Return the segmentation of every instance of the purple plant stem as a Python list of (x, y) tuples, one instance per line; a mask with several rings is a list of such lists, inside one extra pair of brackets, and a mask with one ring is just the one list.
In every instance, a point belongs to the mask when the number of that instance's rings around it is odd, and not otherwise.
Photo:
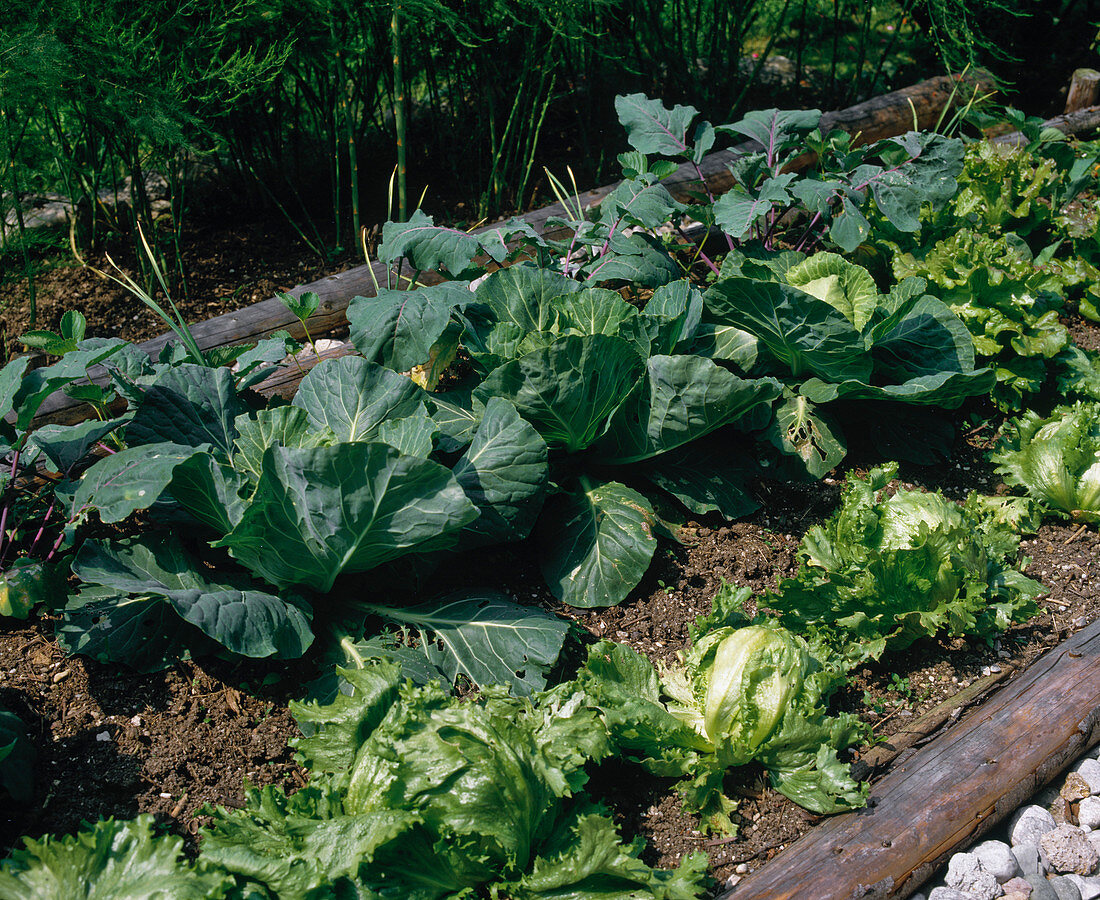
[(97, 448), (101, 450), (110, 455), (115, 455), (118, 451), (111, 448), (101, 441), (98, 441), (96, 445)]
[[(692, 164), (711, 204), (713, 206), (715, 199), (699, 166), (693, 159)], [(722, 232), (727, 242), (728, 247), (731, 252), (736, 249), (732, 237), (726, 233)]]
[(807, 240), (810, 236), (813, 228), (821, 216), (821, 212), (817, 212), (807, 227), (803, 236), (796, 247), (796, 251), (802, 251), (805, 245)]
[[(3, 543), (3, 551), (0, 555), (0, 567), (2, 567), (4, 559), (6, 556), (9, 544), (5, 543), (6, 525), (10, 508), (10, 503), (5, 501), (0, 518), (0, 543)], [(14, 451), (10, 474), (10, 478), (13, 482), (18, 466), (20, 450)]]
[(63, 542), (65, 535), (65, 529), (62, 529), (56, 540), (45, 558), (46, 562), (50, 561), (55, 555)]
[[(708, 258), (700, 246), (697, 248), (698, 256), (715, 274), (720, 275), (720, 270), (715, 263)], [(677, 231), (684, 239), (690, 243), (693, 243), (679, 226), (677, 226)]]
[(36, 534), (28, 551), (28, 555), (32, 555), (36, 547), (44, 532), (45, 528), (56, 505), (56, 498), (53, 498), (44, 516), (38, 532)]

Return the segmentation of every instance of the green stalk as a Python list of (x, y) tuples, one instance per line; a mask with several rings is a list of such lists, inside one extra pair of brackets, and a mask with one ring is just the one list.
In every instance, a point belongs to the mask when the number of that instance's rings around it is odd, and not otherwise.
[(406, 103), (404, 88), (404, 80), (400, 23), (401, 2), (395, 2), (391, 22), (391, 30), (393, 53), (394, 83), (394, 113), (396, 136), (397, 164), (397, 181), (399, 221), (404, 222), (408, 216), (407, 204)]
[(19, 186), (16, 173), (15, 148), (11, 132), (10, 120), (6, 106), (0, 109), (0, 117), (4, 124), (4, 130), (9, 159), (8, 163), (9, 187), (15, 207), (18, 234), (24, 266), (24, 273), (28, 287), (28, 323), (32, 328), (36, 322), (36, 289), (33, 266), (27, 245), (25, 224), (20, 199)]

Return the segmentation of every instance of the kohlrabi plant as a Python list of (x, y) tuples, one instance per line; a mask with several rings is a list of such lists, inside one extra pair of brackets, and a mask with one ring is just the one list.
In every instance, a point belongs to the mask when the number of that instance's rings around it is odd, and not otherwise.
[(903, 649), (921, 638), (941, 633), (987, 638), (1036, 613), (1035, 600), (1044, 586), (1022, 574), (1017, 556), (1019, 537), (1009, 510), (973, 493), (962, 506), (938, 494), (900, 488), (891, 495), (885, 490), (898, 471), (895, 463), (873, 469), (864, 479), (850, 474), (839, 511), (806, 534), (799, 553), (803, 563), (795, 578), (786, 579), (761, 602), (780, 613), (780, 621), (792, 629), (812, 631), (833, 648), (851, 665), (879, 657), (888, 649)]
[(1028, 495), (1053, 512), (1078, 522), (1100, 523), (1100, 403), (1080, 401), (1072, 405), (1057, 407), (1047, 418), (1030, 411), (1009, 422), (1001, 441), (990, 456), (1007, 484), (1024, 489)]

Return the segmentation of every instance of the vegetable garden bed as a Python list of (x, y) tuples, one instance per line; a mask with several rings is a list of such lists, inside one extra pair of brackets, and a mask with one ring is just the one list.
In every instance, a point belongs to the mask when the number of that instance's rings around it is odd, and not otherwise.
[[(444, 868), (407, 896), (456, 896), (479, 885), (498, 896), (695, 896), (702, 866), (720, 882), (759, 866), (830, 812), (863, 805), (848, 764), (887, 759), (882, 743), (933, 706), (943, 720), (1073, 631), (1088, 650), (1099, 604), (1096, 529), (1038, 522), (1041, 510), (1058, 507), (1089, 523), (1089, 476), (1033, 487), (1033, 446), (1064, 419), (1080, 436), (1055, 448), (1067, 474), (1092, 439), (1086, 405), (1016, 429), (988, 459), (1004, 411), (1052, 404), (1051, 389), (1094, 397), (1096, 329), (1054, 295), (1072, 289), (1082, 311), (1095, 313), (1087, 256), (1054, 258), (1063, 246), (1084, 255), (1093, 236), (1063, 238), (1029, 258), (1019, 239), (975, 235), (955, 245), (962, 208), (977, 209), (992, 233), (1022, 220), (1057, 229), (1069, 191), (1096, 161), (1084, 151), (1010, 162), (943, 137), (910, 135), (860, 152), (841, 135), (820, 136), (813, 113), (769, 111), (718, 130), (760, 138), (764, 149), (734, 162), (738, 187), (690, 212), (727, 241), (721, 271), (705, 254), (652, 237), (663, 220), (688, 211), (661, 183), (676, 168), (645, 153), (700, 160), (716, 136), (686, 111), (632, 94), (618, 110), (636, 151), (622, 158), (626, 179), (593, 215), (564, 197), (564, 239), (515, 221), (475, 236), (437, 228), (425, 216), (385, 229), (381, 258), (398, 271), (438, 270), (445, 282), (410, 293), (380, 288), (348, 309), (355, 354), (326, 360), (307, 374), (291, 405), (267, 404), (246, 393), (287, 346), (273, 339), (238, 359), (237, 373), (207, 366), (197, 346), (150, 364), (131, 349), (85, 340), (78, 317), (38, 341), (63, 361), (30, 374), (10, 366), (2, 385), (24, 430), (46, 396), (103, 362), (132, 419), (10, 438), (13, 479), (21, 456), (79, 480), (55, 488), (72, 521), (59, 531), (39, 509), (17, 536), (33, 550), (45, 532), (57, 551), (83, 540), (70, 562), (81, 591), (63, 610), (49, 609), (49, 579), (30, 562), (10, 570), (4, 604), (20, 615), (47, 601), (47, 616), (0, 636), (6, 704), (32, 725), (39, 775), (32, 805), (4, 822), (5, 835), (73, 830), (79, 818), (159, 812), (190, 834), (209, 824), (197, 867), (159, 857), (213, 892), (248, 885), (289, 897), (292, 884), (405, 885), (397, 861), (411, 842)], [(510, 798), (486, 803), (508, 822), (456, 824), (436, 774), (412, 771), (440, 733), (470, 735), (476, 771)], [(754, 659), (725, 720), (706, 705), (718, 660)], [(457, 703), (435, 688), (397, 687), (403, 677), (507, 686)], [(484, 254), (504, 262), (513, 239), (543, 266), (519, 265), (467, 286)], [(951, 847), (947, 838), (899, 873), (866, 872), (888, 893), (917, 886), (911, 873)], [(363, 866), (315, 854), (331, 828), (363, 842)], [(315, 676), (312, 704), (292, 707), (305, 733), (296, 765), (285, 742), (295, 731), (285, 702)], [(141, 824), (100, 828), (140, 855), (149, 840)], [(1002, 472), (1036, 499), (966, 498), (971, 489), (993, 494)], [(124, 424), (126, 442), (89, 467), (83, 453)], [(243, 781), (286, 789), (246, 793), (246, 811), (217, 813), (202, 802), (238, 804)], [(802, 181), (788, 167), (810, 146), (825, 165)], [(8, 865), (0, 889), (37, 870), (33, 852)], [(64, 659), (44, 628), (53, 619), (64, 646), (100, 660)], [(987, 294), (1020, 321), (986, 325)], [(1092, 655), (1076, 687), (1086, 699), (1099, 693)], [(430, 389), (445, 370), (451, 392), (425, 391), (397, 372), (410, 370)], [(612, 822), (626, 838), (652, 837), (650, 849), (616, 847)], [(357, 700), (338, 692), (331, 664), (340, 661)], [(759, 700), (756, 678), (774, 684), (783, 703)], [(446, 776), (485, 800), (460, 766)], [(180, 523), (215, 540), (177, 541)], [(947, 732), (948, 744), (971, 732), (973, 718)], [(374, 636), (384, 621), (400, 626), (384, 643)], [(669, 275), (681, 262), (701, 287)], [(879, 463), (897, 454), (915, 457), (899, 469)], [(885, 808), (853, 814), (861, 827)], [(473, 840), (485, 858), (460, 858)], [(582, 639), (563, 644), (571, 619)], [(81, 393), (107, 409), (114, 397)], [(433, 557), (448, 541), (463, 553)], [(123, 660), (148, 674), (122, 674)]]

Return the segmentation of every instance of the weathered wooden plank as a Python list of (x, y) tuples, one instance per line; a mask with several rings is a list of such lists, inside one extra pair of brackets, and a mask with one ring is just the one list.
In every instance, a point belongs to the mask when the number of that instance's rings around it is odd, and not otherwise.
[[(1054, 128), (1068, 135), (1074, 135), (1100, 128), (1100, 106), (1093, 106), (1049, 119), (1043, 122), (1043, 128), (1049, 127)], [(997, 136), (991, 139), (993, 143), (1015, 145), (1022, 145), (1027, 144), (1029, 139), (1019, 131)]]
[(733, 889), (721, 895), (719, 900), (844, 900), (907, 897), (945, 863), (950, 854), (992, 828), (1087, 749), (1100, 741), (1100, 620), (1083, 629), (1041, 657), (991, 699), (913, 755), (873, 786), (868, 808), (826, 820)]
[[(984, 87), (986, 82), (968, 82), (961, 88), (956, 78), (943, 75), (823, 116), (821, 126), (825, 130), (839, 128), (858, 135), (863, 143), (908, 131), (916, 118), (920, 128), (932, 128), (954, 92), (971, 91), (973, 83)], [(260, 340), (279, 330), (288, 330), (298, 341), (306, 336), (300, 322), (276, 297), (190, 326), (199, 348), (206, 349)], [(375, 296), (375, 284), (385, 285), (386, 268), (376, 261), (289, 290), (295, 297), (310, 291), (317, 293), (321, 302), (307, 323), (314, 338), (347, 328), (346, 308), (355, 296)], [(698, 167), (685, 163), (664, 182), (678, 199), (687, 200), (689, 191), (698, 188), (700, 171), (710, 191), (716, 195), (728, 190), (733, 181), (726, 167), (731, 160), (756, 146), (748, 143), (707, 155)], [(59, 394), (46, 401), (35, 423), (70, 422), (83, 418), (80, 405)], [(547, 220), (567, 215), (559, 202), (521, 216), (539, 233), (557, 237), (561, 232), (547, 231)], [(594, 206), (615, 188), (619, 182), (579, 194), (580, 203), (585, 207)], [(169, 332), (138, 345), (154, 357), (174, 335)], [(420, 278), (425, 284), (435, 280), (430, 272)], [(104, 376), (93, 373), (95, 380), (102, 382)], [(800, 165), (810, 164), (807, 156)]]

